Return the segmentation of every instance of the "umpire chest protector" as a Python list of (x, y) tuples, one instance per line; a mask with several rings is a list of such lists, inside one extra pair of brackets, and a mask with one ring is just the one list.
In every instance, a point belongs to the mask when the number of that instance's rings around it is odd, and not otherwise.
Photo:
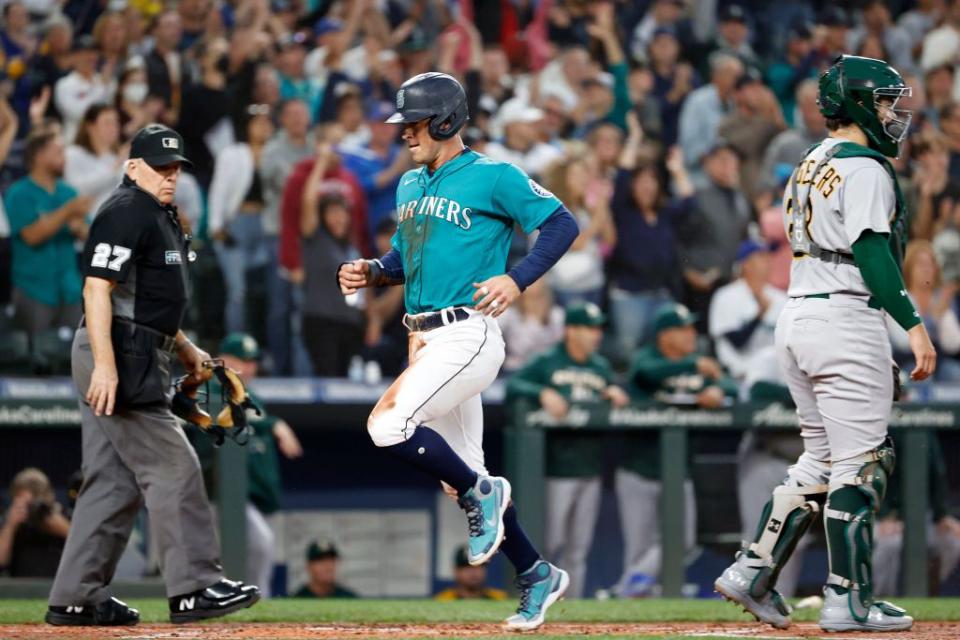
[(164, 204), (126, 178), (101, 208), (91, 228), (82, 259), (84, 275), (109, 280), (115, 284), (111, 294), (113, 320), (111, 333), (119, 379), (118, 405), (130, 407), (163, 402), (170, 383), (170, 356), (184, 315), (189, 294), (187, 264), (190, 260), (189, 239), (178, 222), (175, 207)]
[(84, 254), (85, 275), (104, 278), (117, 283), (112, 293), (113, 315), (169, 336), (176, 335), (182, 322), (189, 294), (187, 265), (190, 257), (189, 241), (178, 221), (175, 208), (171, 205), (164, 205), (126, 177), (123, 183), (102, 206), (92, 226)]

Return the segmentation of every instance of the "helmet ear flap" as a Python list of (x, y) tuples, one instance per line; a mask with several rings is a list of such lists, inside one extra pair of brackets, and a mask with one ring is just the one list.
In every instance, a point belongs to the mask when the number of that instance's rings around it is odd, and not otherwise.
[(440, 115), (432, 117), (428, 125), (428, 132), (431, 137), (436, 140), (445, 140), (451, 138), (458, 133), (468, 118), (466, 111), (466, 102), (459, 105), (441, 119)]
[(453, 118), (452, 115), (441, 120), (439, 116), (435, 116), (431, 118), (428, 124), (428, 134), (435, 140), (445, 140), (450, 138), (456, 132), (451, 125), (450, 127)]

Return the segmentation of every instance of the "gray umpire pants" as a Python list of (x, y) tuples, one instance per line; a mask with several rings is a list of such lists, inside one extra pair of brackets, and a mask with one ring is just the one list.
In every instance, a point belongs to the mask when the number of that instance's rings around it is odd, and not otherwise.
[[(49, 601), (50, 606), (98, 604), (112, 597), (110, 586), (118, 561), (125, 548), (137, 514), (144, 500), (150, 517), (151, 532), (160, 551), (160, 565), (169, 597), (185, 594), (210, 586), (222, 577), (217, 530), (205, 490), (197, 457), (178, 422), (166, 406), (161, 406), (115, 412), (112, 416), (96, 416), (82, 398), (79, 403), (82, 423), (82, 470), (84, 479)], [(88, 388), (93, 368), (93, 359), (86, 328), (77, 330), (72, 349), (72, 375), (81, 399)]]

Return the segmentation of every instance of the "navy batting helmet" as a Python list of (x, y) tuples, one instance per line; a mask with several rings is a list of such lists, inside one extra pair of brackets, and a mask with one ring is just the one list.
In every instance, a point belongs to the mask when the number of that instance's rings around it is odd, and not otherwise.
[(388, 123), (407, 123), (430, 119), (428, 130), (431, 137), (438, 140), (449, 139), (457, 133), (468, 119), (467, 99), (464, 89), (456, 79), (446, 74), (435, 72), (429, 72), (412, 77), (402, 84), (396, 95), (396, 112), (384, 121)]

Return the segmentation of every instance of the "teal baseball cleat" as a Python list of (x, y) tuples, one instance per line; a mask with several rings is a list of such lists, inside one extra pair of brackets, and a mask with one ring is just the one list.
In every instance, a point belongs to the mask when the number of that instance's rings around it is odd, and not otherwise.
[(520, 603), (516, 613), (505, 621), (506, 630), (524, 631), (535, 630), (543, 624), (547, 609), (562, 598), (569, 585), (570, 580), (567, 572), (541, 559), (531, 568), (516, 577), (515, 584), (520, 592)]
[(459, 498), (458, 503), (467, 515), (469, 532), (468, 561), (471, 565), (477, 566), (487, 562), (497, 551), (504, 538), (503, 516), (510, 502), (511, 486), (505, 478), (492, 476), (478, 477), (477, 484)]

